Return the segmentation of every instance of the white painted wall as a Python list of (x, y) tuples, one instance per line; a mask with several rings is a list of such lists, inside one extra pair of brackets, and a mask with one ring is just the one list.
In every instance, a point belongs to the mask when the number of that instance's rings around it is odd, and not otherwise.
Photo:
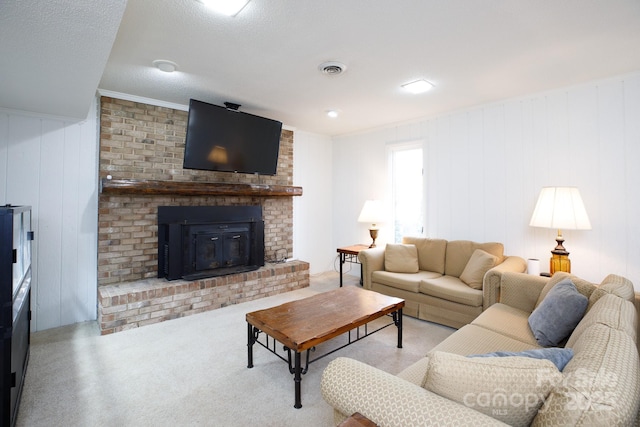
[(16, 111), (0, 110), (0, 204), (32, 205), (32, 226), (35, 232), (33, 247), (32, 330), (42, 330), (96, 318), (97, 272), (97, 166), (98, 129), (96, 100), (92, 105), (85, 121), (38, 115)]
[(377, 196), (386, 186), (386, 144), (424, 139), (427, 211), (425, 229), (430, 237), (504, 242), (506, 253), (541, 260), (542, 271), (546, 271), (556, 231), (529, 227), (528, 223), (541, 186), (576, 185), (580, 190), (593, 226), (592, 231), (564, 231), (565, 246), (571, 253), (572, 273), (597, 283), (611, 272), (630, 278), (640, 291), (640, 199), (637, 187), (640, 181), (640, 73), (483, 106), (393, 127), (334, 138), (333, 237), (335, 245), (349, 244), (367, 239), (366, 227), (355, 222), (364, 199)]
[(294, 251), (293, 257), (310, 263), (310, 274), (317, 274), (333, 269), (333, 262), (337, 254), (331, 238), (333, 225), (331, 214), (333, 204), (331, 191), (332, 175), (332, 142), (330, 137), (299, 131), (294, 131), (294, 185), (303, 187), (303, 195), (293, 198), (293, 205), (294, 223), (293, 227)]
[[(385, 152), (385, 142), (389, 137), (389, 131), (382, 131), (346, 138), (339, 138), (334, 142), (333, 159), (333, 168), (334, 174), (332, 192), (334, 206), (333, 215), (333, 243), (335, 247), (347, 246), (355, 244), (370, 244), (371, 240), (368, 229), (370, 225), (358, 223), (357, 219), (366, 200), (385, 199), (386, 195), (387, 176), (386, 172), (387, 168)], [(382, 227), (377, 243), (386, 241), (385, 234), (387, 230)]]

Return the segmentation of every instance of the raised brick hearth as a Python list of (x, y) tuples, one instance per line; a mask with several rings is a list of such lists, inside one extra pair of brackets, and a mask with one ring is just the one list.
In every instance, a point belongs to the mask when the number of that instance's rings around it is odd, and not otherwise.
[(191, 282), (182, 280), (170, 281), (156, 278), (133, 282), (98, 287), (98, 322), (103, 335), (186, 316), (224, 307), (231, 304), (236, 304), (302, 288), (309, 286), (309, 264), (301, 261), (292, 261), (285, 263), (268, 265), (252, 272), (209, 278)]

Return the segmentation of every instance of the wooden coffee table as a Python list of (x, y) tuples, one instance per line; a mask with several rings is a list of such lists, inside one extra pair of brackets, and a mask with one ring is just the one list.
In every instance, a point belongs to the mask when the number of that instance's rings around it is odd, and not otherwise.
[[(295, 408), (302, 408), (300, 394), (301, 376), (307, 372), (309, 364), (393, 324), (397, 327), (397, 347), (402, 349), (402, 310), (405, 304), (404, 300), (352, 286), (348, 286), (270, 308), (245, 314), (248, 327), (248, 368), (253, 368), (253, 345), (258, 343), (289, 364), (289, 372), (294, 375), (295, 395)], [(315, 346), (348, 332), (348, 343), (310, 360), (309, 353)], [(372, 331), (368, 330), (367, 323), (386, 315), (391, 315), (392, 321)], [(282, 343), (287, 354), (287, 359), (277, 353), (275, 341)], [(306, 351), (306, 365), (302, 368), (301, 353)], [(266, 343), (258, 339), (261, 332), (265, 334)], [(352, 337), (352, 329), (357, 329), (356, 337)], [(273, 349), (269, 343), (269, 337), (272, 337)], [(359, 331), (364, 325), (364, 333)]]

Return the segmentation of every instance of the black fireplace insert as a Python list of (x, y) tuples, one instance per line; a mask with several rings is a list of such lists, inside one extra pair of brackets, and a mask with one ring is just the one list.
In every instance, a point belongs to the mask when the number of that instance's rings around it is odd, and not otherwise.
[(264, 223), (262, 219), (262, 208), (258, 206), (159, 206), (158, 211), (158, 277), (165, 277), (169, 280), (183, 279), (192, 280), (255, 270), (264, 265)]

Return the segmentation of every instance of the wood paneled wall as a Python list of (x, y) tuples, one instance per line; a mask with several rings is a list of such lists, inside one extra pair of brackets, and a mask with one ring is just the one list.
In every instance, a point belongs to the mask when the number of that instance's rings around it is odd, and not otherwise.
[(12, 111), (0, 111), (0, 204), (32, 205), (32, 225), (35, 232), (33, 251), (32, 330), (41, 330), (84, 321), (96, 318), (97, 268), (96, 248), (97, 244), (97, 110), (94, 102), (85, 121), (75, 122), (65, 118), (47, 117)]

